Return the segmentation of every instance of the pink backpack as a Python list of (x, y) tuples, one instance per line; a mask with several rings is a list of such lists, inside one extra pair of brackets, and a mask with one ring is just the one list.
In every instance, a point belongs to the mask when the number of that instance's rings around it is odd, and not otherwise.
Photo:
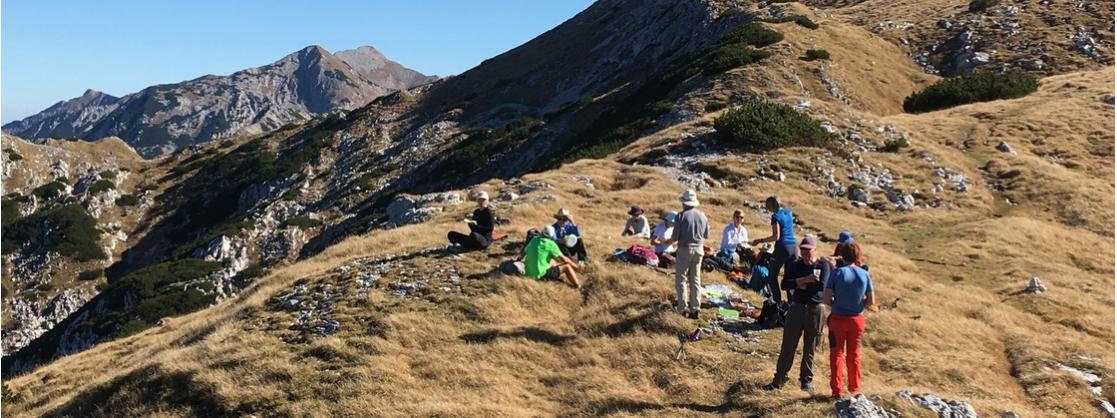
[(658, 266), (659, 262), (659, 258), (651, 248), (645, 247), (637, 244), (628, 248), (625, 252), (630, 261), (637, 264), (642, 264), (654, 267)]

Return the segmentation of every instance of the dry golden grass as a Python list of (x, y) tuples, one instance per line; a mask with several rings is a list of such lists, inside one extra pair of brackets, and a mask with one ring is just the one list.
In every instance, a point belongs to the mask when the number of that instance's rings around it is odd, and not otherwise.
[[(756, 332), (760, 343), (746, 344), (719, 335), (688, 345), (686, 361), (675, 361), (676, 332), (693, 330), (695, 324), (670, 312), (673, 285), (667, 276), (645, 268), (602, 262), (603, 255), (634, 242), (619, 236), (627, 207), (641, 204), (653, 220), (675, 207), (681, 188), (653, 168), (622, 165), (612, 161), (580, 161), (553, 171), (525, 176), (525, 181), (547, 181), (556, 188), (527, 194), (515, 205), (496, 201), (497, 215), (509, 219), (510, 240), (452, 262), (465, 278), (462, 293), (435, 291), (414, 299), (399, 299), (381, 286), (363, 294), (336, 268), (358, 258), (405, 254), (443, 245), (445, 230), (459, 229), (468, 204), (443, 213), (428, 223), (352, 237), (314, 257), (277, 270), (250, 287), (243, 297), (171, 321), (165, 326), (69, 356), (6, 382), (16, 401), (5, 403), (2, 411), (13, 416), (586, 416), (825, 416), (833, 403), (791, 388), (767, 394), (758, 388), (772, 377), (780, 331)], [(1112, 68), (1045, 79), (1038, 93), (1021, 99), (971, 105), (920, 115), (873, 116), (870, 112), (892, 114), (903, 93), (853, 111), (878, 123), (893, 124), (912, 136), (912, 146), (897, 154), (865, 153), (865, 159), (891, 169), (905, 189), (930, 184), (932, 166), (943, 164), (966, 173), (972, 182), (968, 194), (946, 193), (951, 208), (876, 213), (827, 197), (806, 179), (818, 150), (781, 150), (764, 157), (788, 171), (788, 181), (737, 181), (699, 196), (716, 232), (734, 209), (776, 193), (801, 217), (803, 230), (833, 235), (844, 228), (854, 231), (865, 249), (880, 301), (900, 300), (897, 308), (869, 314), (864, 346), (864, 391), (909, 416), (931, 416), (893, 397), (897, 390), (925, 391), (971, 403), (984, 417), (1011, 410), (1023, 416), (1098, 416), (1085, 383), (1055, 369), (1055, 363), (1087, 368), (1103, 376), (1106, 400), (1113, 401), (1113, 107), (1100, 104), (1100, 97), (1113, 89)], [(583, 290), (491, 273), (500, 260), (512, 256), (526, 229), (544, 225), (559, 206), (573, 210), (594, 260)], [(342, 326), (337, 336), (304, 340), (288, 329), (292, 314), (270, 308), (269, 300), (292, 289), (296, 281), (342, 289), (333, 314)], [(982, 167), (994, 174), (1020, 169), (1001, 193), (984, 186)], [(747, 177), (755, 167), (730, 158), (712, 163), (722, 172)], [(675, 137), (693, 124), (659, 133), (624, 150), (637, 156), (662, 137)], [(766, 235), (767, 215), (749, 208), (746, 224), (754, 238)], [(816, 393), (827, 394), (826, 349), (817, 353)], [(1039, 275), (1051, 290), (1035, 296), (1020, 292), (1031, 275)], [(408, 265), (422, 272), (446, 261), (433, 255), (411, 258)], [(1000, 139), (1012, 143), (1019, 155), (1011, 157), (992, 150)], [(570, 176), (589, 176), (597, 187), (591, 191)], [(505, 186), (495, 180), (478, 187), (493, 193)], [(936, 157), (936, 165), (915, 158), (920, 150)], [(810, 39), (791, 35), (788, 43), (808, 46)], [(725, 282), (720, 274), (703, 274), (704, 282)], [(865, 63), (841, 62), (836, 67), (857, 68)], [(538, 202), (542, 194), (553, 194), (555, 202)], [(908, 78), (908, 89), (928, 81)]]

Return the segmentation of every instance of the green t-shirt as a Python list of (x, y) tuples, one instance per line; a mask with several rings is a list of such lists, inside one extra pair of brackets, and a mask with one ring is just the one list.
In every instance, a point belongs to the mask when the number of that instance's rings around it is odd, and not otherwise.
[(540, 279), (544, 276), (550, 265), (551, 260), (561, 257), (562, 254), (556, 242), (549, 238), (540, 236), (532, 239), (525, 248), (525, 256), (524, 261), (525, 271), (525, 275), (536, 279)]

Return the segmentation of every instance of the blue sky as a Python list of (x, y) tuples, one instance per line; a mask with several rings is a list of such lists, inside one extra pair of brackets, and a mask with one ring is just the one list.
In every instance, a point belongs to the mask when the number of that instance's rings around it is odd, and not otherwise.
[(246, 68), (267, 64), (306, 46), (318, 43), (331, 52), (370, 44), (395, 61), (426, 74), (448, 75), (460, 73), (491, 57), (512, 48), (548, 30), (588, 7), (592, 0), (463, 0), (329, 1), (310, 2), (289, 0), (187, 1), (94, 1), (4, 0), (0, 14), (0, 118), (4, 123), (34, 114), (59, 101), (78, 96), (90, 87), (119, 97), (151, 85), (177, 82), (209, 74), (225, 75)]

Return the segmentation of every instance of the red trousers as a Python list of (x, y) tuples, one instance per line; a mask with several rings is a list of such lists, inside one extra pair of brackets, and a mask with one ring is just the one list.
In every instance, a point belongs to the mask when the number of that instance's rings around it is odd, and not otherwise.
[(831, 372), (830, 385), (833, 396), (842, 396), (843, 352), (844, 352), (844, 367), (848, 373), (848, 387), (850, 395), (860, 392), (861, 365), (860, 350), (861, 338), (866, 328), (865, 320), (863, 315), (848, 316), (832, 314), (827, 321), (829, 332), (830, 364)]

